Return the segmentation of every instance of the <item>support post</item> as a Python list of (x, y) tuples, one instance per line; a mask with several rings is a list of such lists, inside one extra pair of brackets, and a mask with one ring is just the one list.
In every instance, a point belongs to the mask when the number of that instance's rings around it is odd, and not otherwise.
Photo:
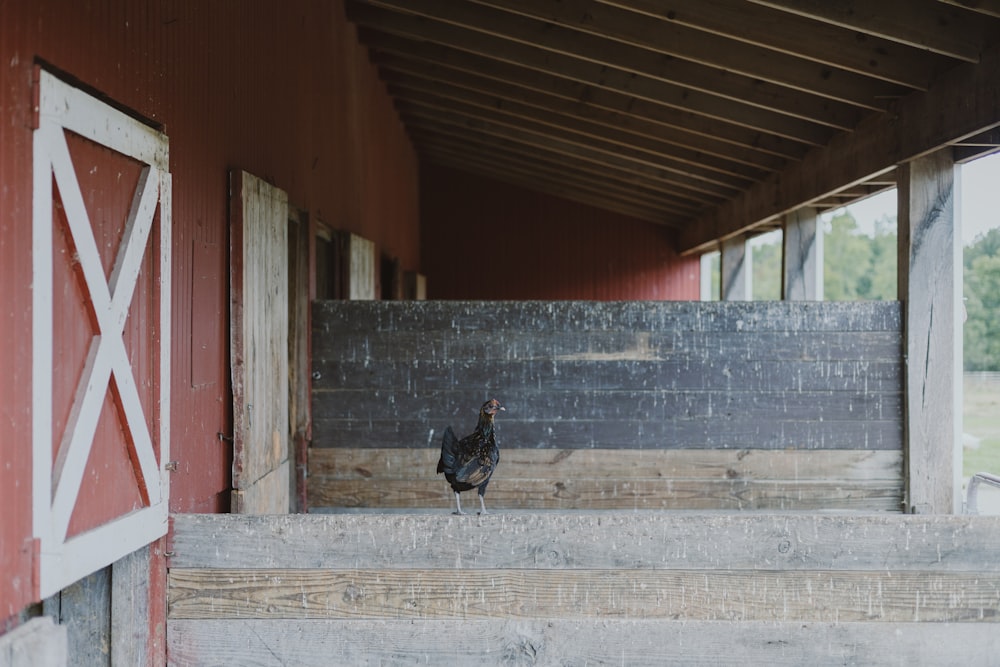
[(962, 344), (960, 310), (961, 264), (958, 222), (955, 214), (956, 170), (950, 150), (943, 150), (900, 165), (898, 169), (898, 297), (904, 304), (904, 353), (906, 361), (904, 439), (904, 458), (906, 469), (907, 511), (914, 513), (954, 513), (960, 509), (960, 426)]
[(724, 241), (721, 246), (721, 257), (720, 261), (721, 269), (721, 300), (725, 301), (740, 300), (752, 300), (752, 251), (745, 236), (741, 235)]
[(823, 236), (816, 209), (812, 207), (803, 207), (786, 215), (784, 219), (782, 263), (782, 300), (809, 300), (822, 301), (824, 297), (823, 264)]

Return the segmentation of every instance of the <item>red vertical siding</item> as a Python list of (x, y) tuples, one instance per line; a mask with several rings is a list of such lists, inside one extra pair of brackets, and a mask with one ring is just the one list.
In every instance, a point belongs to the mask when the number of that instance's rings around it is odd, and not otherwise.
[(699, 259), (678, 257), (670, 231), (665, 227), (442, 167), (424, 164), (421, 170), (422, 269), (427, 274), (429, 299), (491, 299), (684, 300), (699, 299)]
[(31, 70), (36, 57), (159, 124), (169, 138), (173, 187), (172, 458), (180, 462), (172, 478), (172, 511), (221, 511), (227, 508), (232, 453), (217, 434), (229, 434), (227, 175), (230, 168), (246, 169), (288, 191), (290, 203), (334, 228), (352, 231), (372, 240), (407, 269), (418, 269), (419, 249), (417, 161), (388, 96), (344, 16), (342, 2), (325, 0), (182, 2), (34, 0), (30, 2), (0, 2), (0, 291), (0, 358), (5, 382), (0, 385), (0, 498), (5, 514), (0, 530), (0, 622), (31, 602), (31, 445), (30, 414), (31, 359)]

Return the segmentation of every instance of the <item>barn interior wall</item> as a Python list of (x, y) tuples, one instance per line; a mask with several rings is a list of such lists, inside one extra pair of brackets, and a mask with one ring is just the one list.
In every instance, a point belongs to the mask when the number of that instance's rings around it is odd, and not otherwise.
[(699, 296), (699, 258), (679, 256), (669, 228), (445, 167), (423, 164), (420, 171), (421, 193), (421, 265), (427, 277), (427, 296), (432, 299), (657, 300), (697, 300)]
[(5, 517), (0, 528), (0, 620), (11, 617), (32, 601), (31, 490), (31, 247), (32, 81), (36, 62), (41, 62), (159, 125), (169, 138), (173, 189), (172, 457), (180, 463), (171, 481), (171, 509), (178, 512), (227, 510), (231, 453), (218, 436), (229, 431), (228, 300), (228, 171), (234, 167), (254, 173), (288, 192), (290, 204), (307, 212), (311, 221), (363, 235), (408, 270), (419, 269), (418, 162), (390, 101), (339, 1), (314, 0), (133, 3), (126, 0), (100, 0), (88, 3), (39, 0), (29, 3), (0, 3), (0, 281), (3, 285), (0, 358), (6, 381), (0, 388), (1, 458), (0, 491)]

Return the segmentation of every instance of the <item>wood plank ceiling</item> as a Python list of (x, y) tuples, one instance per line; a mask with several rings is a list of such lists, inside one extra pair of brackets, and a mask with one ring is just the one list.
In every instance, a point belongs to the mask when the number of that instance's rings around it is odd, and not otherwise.
[[(1000, 116), (993, 87), (1000, 87), (1000, 58), (994, 59), (1000, 33), (1000, 0), (346, 0), (347, 11), (377, 65), (421, 159), (638, 217), (676, 229), (682, 251), (703, 251), (725, 236), (775, 227), (784, 212), (805, 204), (830, 209), (894, 186), (894, 164), (927, 151), (953, 144), (959, 161), (997, 148)], [(976, 106), (975, 113), (958, 109), (954, 96)]]

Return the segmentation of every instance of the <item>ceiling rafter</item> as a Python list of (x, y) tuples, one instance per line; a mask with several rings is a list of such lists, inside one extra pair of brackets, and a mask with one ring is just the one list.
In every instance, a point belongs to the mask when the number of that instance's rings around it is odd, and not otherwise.
[(949, 145), (958, 161), (1000, 150), (1000, 54), (1000, 0), (345, 0), (347, 12), (378, 68), (420, 159), (672, 227), (682, 252), (702, 252), (728, 237), (780, 227), (781, 215), (803, 205), (832, 209), (894, 186), (896, 164)]

